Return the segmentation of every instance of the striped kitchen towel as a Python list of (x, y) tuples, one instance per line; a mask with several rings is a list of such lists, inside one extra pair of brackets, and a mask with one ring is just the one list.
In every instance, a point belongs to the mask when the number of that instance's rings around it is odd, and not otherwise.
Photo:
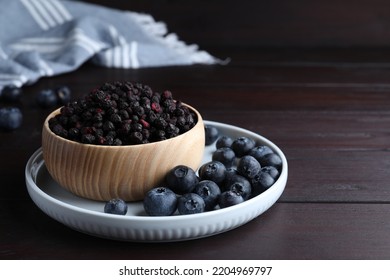
[(172, 33), (168, 34), (166, 26), (163, 22), (156, 22), (150, 15), (127, 11), (123, 11), (77, 1), (47, 0), (0, 0), (0, 65), (0, 89), (6, 85), (12, 84), (18, 86), (32, 83), (45, 76), (50, 76), (74, 70), (87, 61), (107, 67), (129, 68), (155, 67), (172, 65), (213, 64), (219, 61), (205, 51), (200, 51), (196, 45), (189, 45), (179, 40), (177, 36)]

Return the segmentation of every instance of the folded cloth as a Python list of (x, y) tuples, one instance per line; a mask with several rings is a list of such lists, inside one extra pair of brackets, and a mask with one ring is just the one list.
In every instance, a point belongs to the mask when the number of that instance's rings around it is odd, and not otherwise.
[(0, 32), (0, 89), (6, 85), (12, 84), (18, 86), (32, 83), (45, 76), (52, 76), (74, 70), (87, 61), (107, 67), (128, 68), (154, 67), (175, 65), (208, 64), (215, 64), (218, 60), (205, 51), (200, 51), (197, 45), (188, 45), (178, 39), (174, 33), (168, 34), (166, 26), (163, 22), (156, 22), (151, 15), (113, 9), (77, 1), (47, 0), (0, 0)]

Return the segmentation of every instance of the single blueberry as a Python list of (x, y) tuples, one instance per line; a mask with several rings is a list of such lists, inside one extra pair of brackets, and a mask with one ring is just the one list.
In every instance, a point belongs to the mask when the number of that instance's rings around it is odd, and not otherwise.
[(220, 148), (219, 148), (215, 151), (214, 152), (212, 156), (212, 160), (221, 162), (222, 163), (228, 168), (232, 167), (234, 163), (236, 157), (234, 152), (231, 148), (227, 147), (222, 147)]
[(188, 193), (179, 197), (178, 200), (177, 207), (179, 214), (183, 215), (201, 213), (205, 211), (205, 203), (202, 197), (197, 194), (193, 193)]
[(243, 177), (244, 176), (237, 175), (233, 177), (232, 177), (230, 181), (230, 182), (225, 185), (225, 190), (230, 191), (228, 190), (234, 191), (241, 194), (241, 195), (246, 201), (251, 195), (252, 189), (250, 181)]
[(269, 173), (260, 171), (255, 177), (251, 179), (252, 192), (252, 196), (255, 196), (260, 194), (268, 189), (273, 185), (275, 181)]
[(21, 126), (23, 120), (23, 116), (22, 113), (19, 108), (13, 107), (7, 107), (5, 108), (1, 108), (0, 111), (0, 128), (7, 130), (12, 130), (16, 129)]
[(44, 108), (49, 108), (57, 105), (58, 103), (58, 98), (54, 90), (50, 89), (46, 89), (39, 91), (36, 97), (37, 104), (41, 107)]
[(260, 145), (255, 147), (248, 152), (248, 155), (250, 155), (257, 159), (260, 163), (260, 159), (267, 154), (273, 153), (273, 150), (268, 146), (264, 145)]
[(206, 125), (204, 126), (205, 132), (205, 145), (208, 146), (212, 144), (218, 139), (219, 135), (219, 131), (215, 126), (211, 125)]
[(247, 154), (248, 154), (249, 151), (254, 148), (256, 144), (254, 140), (248, 137), (243, 136), (234, 140), (231, 146), (237, 157), (241, 157)]
[(265, 172), (267, 173), (275, 180), (279, 177), (280, 171), (279, 173), (278, 169), (273, 166), (265, 166), (261, 168), (261, 172)]
[(218, 198), (221, 193), (221, 191), (219, 187), (215, 182), (208, 180), (203, 180), (198, 183), (195, 187), (193, 192), (197, 194), (202, 197), (205, 203), (205, 210), (208, 211), (214, 209), (215, 207), (218, 203)]
[(6, 85), (2, 90), (0, 95), (2, 100), (8, 102), (14, 102), (19, 101), (20, 98), (22, 94), (22, 89), (19, 87), (14, 86), (16, 85)]
[(199, 180), (194, 170), (187, 166), (182, 165), (178, 165), (172, 169), (166, 174), (165, 179), (167, 184), (171, 190), (178, 194), (190, 193), (194, 188), (195, 186), (199, 181)]
[(244, 198), (241, 195), (241, 194), (235, 191), (233, 191), (229, 190), (231, 191), (226, 191), (222, 193), (221, 194), (219, 197), (219, 204), (220, 208), (224, 208), (239, 204), (243, 202), (244, 202)]
[(224, 181), (226, 173), (226, 168), (221, 162), (217, 161), (211, 161), (202, 165), (199, 169), (199, 176), (201, 180), (209, 180), (213, 181), (218, 184), (222, 183)]
[(273, 166), (279, 170), (282, 166), (282, 160), (280, 156), (278, 154), (274, 153), (269, 153), (271, 154), (267, 154), (262, 157), (261, 157), (259, 161), (262, 166)]
[(126, 215), (128, 208), (128, 207), (125, 201), (121, 199), (117, 198), (113, 199), (112, 199), (105, 204), (104, 209), (104, 213), (114, 214), (119, 215)]
[(219, 184), (220, 187), (222, 191), (225, 191), (226, 189), (225, 185), (230, 185), (230, 184), (235, 176), (240, 175), (236, 169), (235, 167), (229, 167), (231, 168), (227, 168), (225, 174), (225, 178), (223, 182)]
[(143, 201), (144, 211), (150, 216), (170, 216), (176, 211), (177, 207), (177, 199), (176, 195), (173, 191), (168, 188), (162, 187), (156, 187), (147, 192)]
[(218, 139), (216, 143), (216, 148), (218, 149), (224, 147), (228, 147), (230, 148), (233, 142), (233, 139), (231, 137), (224, 135), (219, 138)]
[(66, 105), (69, 101), (70, 103), (71, 97), (71, 91), (69, 87), (67, 86), (61, 86), (57, 88), (56, 87), (55, 92), (56, 93), (58, 100), (59, 104), (64, 105)]
[(250, 179), (252, 178), (260, 171), (261, 167), (260, 163), (253, 157), (249, 155), (245, 155), (247, 156), (243, 156), (239, 161), (237, 166), (237, 170), (240, 174), (246, 178)]

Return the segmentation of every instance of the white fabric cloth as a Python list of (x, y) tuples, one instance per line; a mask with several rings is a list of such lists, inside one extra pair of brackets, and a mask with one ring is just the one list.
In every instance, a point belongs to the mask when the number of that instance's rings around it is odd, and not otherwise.
[(75, 70), (82, 64), (88, 61), (107, 67), (128, 68), (154, 67), (175, 65), (212, 64), (219, 61), (205, 51), (200, 51), (197, 45), (188, 45), (180, 40), (174, 33), (169, 34), (164, 23), (155, 21), (151, 15), (127, 11), (123, 11), (77, 1), (47, 0), (0, 0), (0, 66), (0, 89), (6, 85), (12, 84), (18, 86), (32, 83), (44, 76), (51, 76)]

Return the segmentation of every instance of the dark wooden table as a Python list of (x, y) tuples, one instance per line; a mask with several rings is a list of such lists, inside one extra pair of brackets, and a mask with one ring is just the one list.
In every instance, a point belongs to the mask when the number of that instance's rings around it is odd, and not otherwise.
[[(212, 5), (206, 1), (135, 1), (110, 1), (89, 1), (113, 7), (151, 13), (159, 20), (167, 22), (169, 29), (176, 32), (187, 43), (196, 43), (220, 59), (231, 58), (229, 65), (170, 67), (131, 70), (103, 68), (87, 63), (74, 72), (40, 80), (31, 86), (26, 86), (19, 106), (24, 114), (23, 126), (18, 130), (0, 133), (0, 259), (390, 259), (390, 62), (389, 9), (382, 9), (381, 5), (388, 5), (386, 1), (362, 1), (357, 4), (353, 1), (339, 1), (333, 6), (313, 6), (312, 1), (298, 1), (294, 5), (288, 1), (215, 1)], [(40, 147), (42, 122), (52, 109), (41, 109), (35, 105), (35, 96), (39, 90), (65, 84), (72, 88), (73, 97), (81, 96), (104, 81), (135, 80), (150, 85), (157, 90), (170, 89), (176, 97), (196, 107), (206, 119), (230, 124), (248, 129), (267, 137), (283, 150), (289, 163), (289, 176), (286, 188), (278, 202), (264, 214), (237, 229), (212, 237), (176, 243), (146, 244), (113, 241), (89, 236), (75, 231), (46, 216), (31, 200), (26, 189), (24, 170), (27, 160)]]

